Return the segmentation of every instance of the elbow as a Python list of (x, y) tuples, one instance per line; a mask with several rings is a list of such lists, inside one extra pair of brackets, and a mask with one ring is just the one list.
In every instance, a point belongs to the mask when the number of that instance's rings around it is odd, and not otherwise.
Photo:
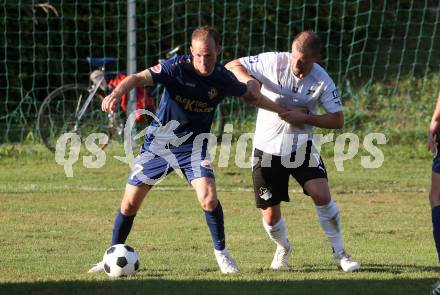
[(335, 113), (329, 114), (328, 120), (325, 127), (323, 126), (319, 126), (322, 127), (330, 129), (342, 129), (344, 126), (344, 117), (342, 112), (339, 112)]
[(236, 67), (240, 65), (241, 65), (241, 64), (238, 59), (234, 59), (236, 60), (233, 60), (229, 62), (225, 65), (225, 68), (230, 71), (232, 70), (232, 68)]
[(340, 113), (337, 113), (337, 121), (336, 119), (335, 129), (342, 129), (344, 126), (344, 116), (342, 112), (338, 112)]
[(231, 61), (225, 64), (225, 68), (230, 71), (230, 69), (235, 65), (233, 64), (235, 60), (233, 61)]
[(259, 98), (248, 91), (242, 96), (242, 100), (246, 103), (250, 104), (251, 105), (258, 106)]

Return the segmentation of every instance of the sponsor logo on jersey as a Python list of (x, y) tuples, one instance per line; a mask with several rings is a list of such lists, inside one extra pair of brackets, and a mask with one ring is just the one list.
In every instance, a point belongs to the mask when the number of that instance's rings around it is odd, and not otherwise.
[(215, 98), (216, 96), (217, 98), (218, 92), (216, 88), (211, 88), (208, 92), (208, 96), (211, 100)]
[(312, 89), (308, 89), (308, 91), (306, 95), (313, 95), (314, 94), (316, 90)]
[(272, 193), (271, 192), (268, 188), (262, 187), (260, 189), (260, 198), (261, 198), (266, 201), (270, 199), (272, 197)]
[(259, 55), (254, 55), (256, 56), (249, 56), (249, 63), (257, 63), (259, 60)]
[(185, 110), (193, 112), (206, 113), (213, 112), (214, 108), (208, 105), (207, 103), (200, 100), (191, 99), (183, 97), (179, 95), (176, 95), (174, 99), (181, 104), (182, 104)]
[(331, 100), (333, 100), (335, 104), (341, 105), (340, 97), (337, 91), (338, 90), (333, 90), (332, 93), (333, 99)]
[(186, 81), (185, 85), (190, 87), (194, 87), (193, 88), (197, 86), (193, 83), (187, 82)]
[(158, 64), (150, 68), (152, 72), (156, 73), (160, 73), (162, 68), (161, 64)]

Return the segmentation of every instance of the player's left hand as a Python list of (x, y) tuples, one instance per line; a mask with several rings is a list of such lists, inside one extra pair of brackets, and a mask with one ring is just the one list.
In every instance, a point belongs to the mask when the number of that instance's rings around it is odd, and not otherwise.
[(290, 110), (280, 114), (279, 113), (280, 118), (294, 126), (301, 129), (304, 129), (304, 125), (309, 112), (306, 108), (291, 108)]
[(432, 130), (430, 128), (428, 135), (428, 148), (431, 152), (436, 153), (437, 153), (437, 142), (436, 144), (437, 137), (436, 133)]

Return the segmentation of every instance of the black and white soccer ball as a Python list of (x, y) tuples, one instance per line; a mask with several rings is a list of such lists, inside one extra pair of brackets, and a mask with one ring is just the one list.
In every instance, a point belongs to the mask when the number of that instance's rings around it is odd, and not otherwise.
[(104, 269), (107, 275), (111, 277), (117, 277), (134, 275), (138, 271), (140, 262), (138, 253), (131, 247), (127, 245), (123, 244), (117, 244), (108, 248), (105, 252), (103, 258), (104, 265)]

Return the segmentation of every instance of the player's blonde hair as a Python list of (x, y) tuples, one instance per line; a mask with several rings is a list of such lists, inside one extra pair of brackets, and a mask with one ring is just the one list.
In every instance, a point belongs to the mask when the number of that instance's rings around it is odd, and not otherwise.
[(314, 32), (310, 30), (308, 30), (300, 33), (296, 35), (292, 43), (292, 47), (295, 46), (295, 47), (298, 51), (302, 53), (311, 52), (312, 54), (319, 55), (321, 50), (321, 41), (318, 35)]
[(195, 29), (192, 34), (191, 38), (191, 42), (194, 40), (200, 40), (204, 41), (208, 39), (208, 38), (212, 38), (214, 40), (216, 48), (220, 47), (220, 36), (218, 32), (213, 28), (209, 26), (203, 26)]

